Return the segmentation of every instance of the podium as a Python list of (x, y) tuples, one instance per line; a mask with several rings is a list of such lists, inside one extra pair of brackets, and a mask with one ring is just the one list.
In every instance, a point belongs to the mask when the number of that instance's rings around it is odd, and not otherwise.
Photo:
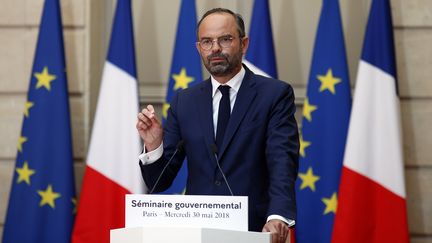
[(238, 196), (168, 195), (156, 195), (128, 194), (125, 198), (125, 228), (113, 229), (110, 232), (110, 243), (237, 243), (241, 242), (250, 243), (271, 243), (271, 234), (259, 232), (248, 232), (248, 197)]
[(270, 233), (250, 232), (218, 229), (191, 227), (133, 227), (131, 228), (126, 228), (114, 229), (110, 231), (110, 242), (113, 243), (186, 243), (236, 243), (240, 242), (255, 243), (271, 243), (271, 237)]

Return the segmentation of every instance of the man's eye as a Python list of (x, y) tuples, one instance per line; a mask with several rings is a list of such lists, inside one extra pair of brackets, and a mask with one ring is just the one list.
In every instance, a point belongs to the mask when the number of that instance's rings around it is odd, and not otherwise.
[(207, 39), (203, 40), (201, 40), (201, 42), (203, 45), (207, 45), (211, 43), (211, 41)]
[(226, 36), (221, 38), (223, 39), (220, 41), (226, 42), (228, 42), (232, 39), (231, 38), (230, 36)]

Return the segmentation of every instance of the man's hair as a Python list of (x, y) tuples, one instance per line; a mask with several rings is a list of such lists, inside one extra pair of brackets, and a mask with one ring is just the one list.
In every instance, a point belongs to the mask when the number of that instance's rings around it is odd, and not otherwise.
[(238, 34), (239, 32), (239, 37), (242, 38), (246, 36), (244, 21), (241, 15), (233, 12), (233, 11), (230, 10), (225, 8), (214, 8), (210, 10), (209, 10), (202, 16), (197, 25), (196, 35), (197, 37), (197, 41), (199, 38), (198, 34), (199, 32), (199, 28), (201, 24), (202, 21), (208, 16), (215, 13), (226, 13), (231, 15), (235, 18), (237, 26)]

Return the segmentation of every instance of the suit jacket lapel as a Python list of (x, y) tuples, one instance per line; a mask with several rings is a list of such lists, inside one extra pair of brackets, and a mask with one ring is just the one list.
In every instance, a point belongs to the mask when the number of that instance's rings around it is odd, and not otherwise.
[(214, 136), (213, 113), (212, 90), (212, 85), (210, 79), (207, 79), (204, 83), (201, 88), (201, 92), (199, 93), (198, 102), (200, 122), (205, 138), (206, 143), (206, 147), (209, 153), (211, 160), (215, 160), (214, 155), (211, 148), (215, 142)]
[(245, 66), (246, 73), (239, 90), (236, 99), (231, 115), (221, 148), (219, 148), (219, 158), (222, 158), (223, 154), (238, 128), (244, 116), (248, 110), (252, 102), (256, 95), (255, 82), (252, 77), (253, 77), (253, 73)]

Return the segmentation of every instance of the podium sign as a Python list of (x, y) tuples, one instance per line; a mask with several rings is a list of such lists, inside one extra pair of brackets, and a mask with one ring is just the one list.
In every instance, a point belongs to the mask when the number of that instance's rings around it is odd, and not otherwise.
[(184, 195), (154, 195), (126, 194), (125, 215), (125, 228), (144, 226), (165, 227), (179, 226), (198, 227), (233, 230), (244, 231), (248, 231), (248, 199), (244, 196), (206, 196)]

